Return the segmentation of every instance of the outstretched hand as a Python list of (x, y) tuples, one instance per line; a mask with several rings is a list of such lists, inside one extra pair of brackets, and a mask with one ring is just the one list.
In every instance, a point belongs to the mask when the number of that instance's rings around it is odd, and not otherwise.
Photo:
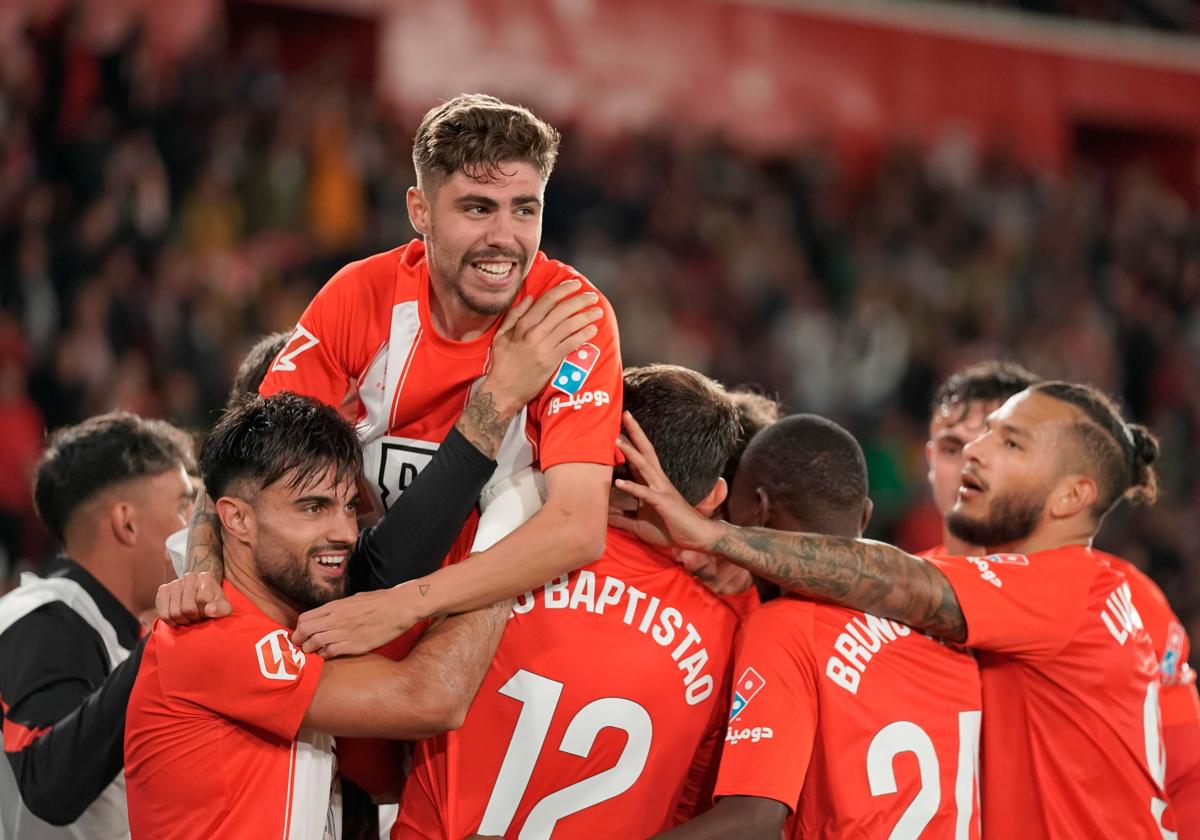
[(545, 386), (563, 359), (597, 334), (596, 323), (603, 315), (603, 309), (596, 305), (600, 297), (593, 291), (579, 292), (583, 282), (572, 278), (551, 288), (535, 299), (527, 297), (508, 311), (493, 337), (491, 367), (484, 384), (497, 398), (519, 406), (531, 401)]
[(663, 470), (653, 447), (638, 423), (628, 411), (623, 413), (623, 423), (626, 434), (616, 442), (636, 480), (616, 479), (615, 488), (640, 501), (640, 510), (632, 512), (610, 512), (609, 523), (615, 527), (628, 531), (644, 541), (653, 544), (706, 551), (722, 536), (724, 523), (706, 518), (687, 502), (671, 483)]

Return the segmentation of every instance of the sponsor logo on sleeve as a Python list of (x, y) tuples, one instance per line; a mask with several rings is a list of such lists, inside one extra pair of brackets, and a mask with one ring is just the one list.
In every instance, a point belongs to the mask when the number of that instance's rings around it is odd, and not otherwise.
[(607, 391), (597, 389), (593, 391), (586, 391), (564, 399), (557, 396), (552, 397), (547, 408), (547, 416), (557, 415), (561, 410), (571, 409), (578, 411), (588, 405), (602, 406), (611, 403), (611, 398)]
[(978, 569), (982, 579), (988, 582), (997, 588), (1002, 588), (1003, 584), (1001, 580), (995, 572), (991, 569), (992, 561), (991, 557), (986, 558), (976, 557), (967, 557), (966, 560)]
[(289, 637), (289, 631), (282, 629), (269, 632), (256, 643), (256, 651), (261, 673), (265, 678), (273, 680), (293, 681), (298, 679), (306, 660), (306, 654), (294, 646)]
[(996, 564), (1001, 564), (1025, 566), (1029, 566), (1029, 561), (1027, 556), (1023, 554), (1002, 553), (1004, 554), (995, 554), (987, 555), (985, 559)]
[(751, 667), (747, 667), (735, 684), (730, 716), (731, 722), (737, 718), (749, 703), (759, 692), (765, 684), (765, 679)]
[(599, 348), (592, 344), (586, 343), (565, 358), (552, 378), (550, 383), (552, 387), (561, 392), (573, 397), (580, 391), (598, 360), (600, 353)]
[(1162, 685), (1166, 686), (1180, 684), (1183, 671), (1183, 650), (1185, 638), (1184, 628), (1178, 622), (1171, 622), (1168, 628), (1165, 648), (1159, 666)]

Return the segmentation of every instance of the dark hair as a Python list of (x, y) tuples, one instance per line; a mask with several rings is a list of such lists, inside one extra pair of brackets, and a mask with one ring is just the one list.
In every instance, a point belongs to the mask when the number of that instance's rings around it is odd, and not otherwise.
[(779, 420), (783, 413), (782, 405), (775, 399), (745, 386), (739, 386), (727, 392), (738, 414), (740, 430), (738, 440), (726, 463), (723, 473), (726, 482), (731, 486), (746, 447), (757, 433)]
[(841, 535), (848, 528), (854, 528), (856, 535), (868, 489), (867, 467), (863, 451), (854, 436), (833, 421), (813, 414), (798, 414), (783, 418), (756, 435), (745, 452), (742, 463), (744, 479), (767, 491), (769, 498), (814, 532)]
[(413, 163), (420, 183), (424, 189), (432, 179), (448, 177), (458, 171), (478, 180), (493, 177), (504, 162), (526, 161), (535, 167), (543, 180), (549, 177), (556, 160), (560, 137), (556, 130), (523, 107), (511, 105), (491, 96), (479, 94), (463, 94), (428, 110), (417, 130), (413, 146)]
[(941, 384), (935, 393), (931, 405), (931, 414), (958, 409), (963, 415), (974, 402), (1003, 402), (1040, 381), (1040, 377), (1012, 361), (988, 360), (974, 364), (954, 373)]
[(60, 541), (77, 508), (103, 490), (125, 481), (158, 475), (181, 466), (190, 473), (195, 467), (191, 438), (184, 432), (161, 420), (144, 419), (128, 412), (116, 412), (94, 417), (74, 426), (64, 427), (52, 435), (36, 467), (33, 485), (34, 502), (39, 518)]
[(1159, 454), (1158, 439), (1143, 425), (1125, 423), (1115, 402), (1098, 389), (1088, 385), (1058, 381), (1037, 383), (1030, 390), (1069, 404), (1080, 410), (1085, 417), (1071, 424), (1070, 430), (1079, 448), (1081, 470), (1090, 472), (1097, 481), (1099, 493), (1095, 511), (1101, 518), (1122, 498), (1139, 505), (1153, 504), (1157, 497), (1157, 479), (1153, 466)]
[(671, 482), (690, 504), (696, 504), (706, 496), (720, 477), (725, 463), (736, 442), (739, 430), (736, 410), (721, 386), (713, 380), (687, 368), (672, 365), (657, 364), (626, 369), (624, 373), (624, 406), (640, 424), (654, 447), (664, 471)]
[(250, 397), (227, 412), (215, 426), (202, 447), (200, 461), (202, 477), (211, 497), (215, 499), (229, 494), (234, 483), (248, 481), (257, 489), (263, 489), (288, 475), (288, 486), (294, 489), (313, 486), (330, 469), (334, 469), (336, 482), (352, 480), (361, 472), (362, 458), (359, 442), (352, 427), (333, 409), (312, 399), (287, 392), (281, 392), (268, 398)]
[(236, 372), (227, 400), (226, 409), (232, 408), (245, 397), (256, 394), (271, 364), (287, 344), (292, 333), (286, 332), (278, 332), (263, 336), (247, 353)]

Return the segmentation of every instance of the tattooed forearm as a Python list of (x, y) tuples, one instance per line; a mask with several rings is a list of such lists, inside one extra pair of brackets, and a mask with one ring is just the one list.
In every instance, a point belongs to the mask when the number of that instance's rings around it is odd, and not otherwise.
[(186, 572), (211, 572), (219, 581), (223, 579), (222, 539), (220, 521), (212, 501), (207, 493), (201, 492), (200, 497), (195, 504), (193, 513), (189, 526), (186, 553)]
[(729, 526), (724, 535), (713, 544), (712, 551), (725, 556), (752, 572), (805, 595), (902, 622), (958, 643), (966, 638), (966, 621), (948, 580), (935, 566), (889, 545), (854, 539)]
[(513, 416), (498, 409), (493, 396), (484, 383), (468, 403), (456, 425), (460, 432), (481, 452), (489, 458), (494, 459)]

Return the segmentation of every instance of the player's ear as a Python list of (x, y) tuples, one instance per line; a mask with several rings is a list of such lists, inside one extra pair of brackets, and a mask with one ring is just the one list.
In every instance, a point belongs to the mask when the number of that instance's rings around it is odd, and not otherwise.
[(240, 542), (250, 543), (256, 530), (256, 524), (253, 510), (249, 503), (242, 499), (228, 496), (223, 496), (215, 501), (216, 511), (223, 528), (229, 536)]
[(748, 524), (753, 527), (765, 527), (770, 521), (772, 513), (772, 503), (770, 499), (768, 491), (765, 487), (760, 486), (755, 489), (755, 505), (751, 521)]
[(118, 501), (112, 505), (109, 511), (109, 522), (116, 540), (123, 545), (132, 545), (136, 542), (137, 534), (136, 512), (134, 506), (126, 501)]
[(711, 517), (726, 499), (728, 494), (728, 487), (724, 478), (718, 478), (709, 493), (696, 505), (696, 509), (706, 517)]
[(432, 210), (430, 201), (423, 190), (415, 186), (409, 188), (406, 195), (406, 199), (410, 223), (416, 232), (422, 236), (427, 236), (430, 229), (430, 217)]
[(872, 499), (867, 496), (864, 500), (859, 532), (860, 537), (865, 531), (873, 514), (874, 507)]
[(925, 445), (925, 455), (928, 469), (927, 472), (927, 480), (932, 488), (934, 479), (933, 455), (934, 457), (934, 444), (932, 440), (928, 440)]
[(1051, 517), (1058, 519), (1070, 518), (1093, 508), (1098, 500), (1098, 486), (1093, 478), (1079, 474), (1071, 474), (1060, 480), (1052, 491), (1049, 501), (1049, 513)]

